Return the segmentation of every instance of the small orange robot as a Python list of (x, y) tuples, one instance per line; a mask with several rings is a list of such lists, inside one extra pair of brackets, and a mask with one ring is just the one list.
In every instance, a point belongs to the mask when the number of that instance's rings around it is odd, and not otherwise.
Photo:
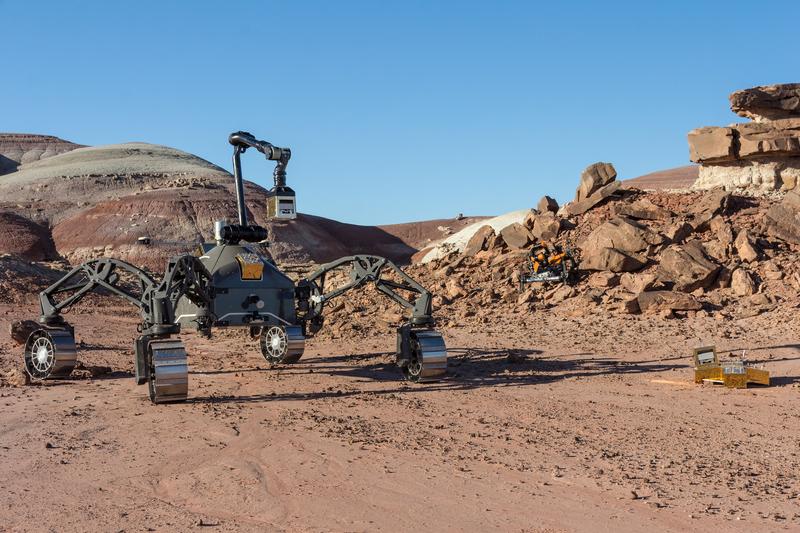
[(524, 290), (527, 284), (534, 283), (561, 283), (570, 284), (574, 281), (577, 268), (577, 263), (570, 250), (555, 244), (550, 246), (544, 242), (533, 247), (527, 257), (527, 261), (520, 275), (520, 291)]

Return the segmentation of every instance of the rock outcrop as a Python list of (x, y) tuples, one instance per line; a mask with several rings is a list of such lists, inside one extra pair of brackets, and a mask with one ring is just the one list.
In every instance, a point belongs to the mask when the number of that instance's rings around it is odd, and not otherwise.
[(728, 190), (746, 189), (758, 192), (778, 190), (794, 190), (800, 179), (800, 83), (759, 87), (735, 92), (730, 97), (732, 110), (742, 116), (756, 120), (752, 122), (720, 127), (703, 127), (690, 131), (688, 136), (691, 160), (701, 164), (698, 178), (693, 188), (704, 189), (723, 187)]
[(729, 96), (732, 111), (739, 115), (760, 122), (785, 118), (800, 117), (800, 84), (796, 83), (762, 86), (736, 91)]

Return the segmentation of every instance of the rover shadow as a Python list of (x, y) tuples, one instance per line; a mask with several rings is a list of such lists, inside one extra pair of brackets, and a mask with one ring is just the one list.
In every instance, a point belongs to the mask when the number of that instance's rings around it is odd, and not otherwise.
[(190, 375), (221, 375), (245, 373), (267, 372), (271, 372), (284, 367), (264, 368), (260, 367), (256, 368), (229, 369), (211, 370), (204, 370), (201, 368), (192, 367), (191, 360), (188, 373)]
[(127, 345), (122, 345), (112, 346), (100, 344), (86, 343), (82, 341), (76, 344), (77, 351), (113, 351), (117, 352), (129, 348)]
[(624, 375), (663, 372), (686, 367), (685, 363), (668, 363), (658, 360), (631, 362), (589, 353), (560, 354), (546, 357), (538, 356), (541, 352), (537, 350), (492, 350), (464, 348), (451, 350), (450, 380), (456, 389), (469, 389), (488, 386), (522, 386), (555, 382), (576, 378), (589, 378), (610, 375)]
[[(378, 352), (349, 355), (341, 354), (310, 362), (279, 367), (283, 374), (322, 374), (357, 379), (356, 383), (386, 383), (384, 388), (363, 390), (331, 390), (285, 393), (269, 393), (247, 396), (215, 396), (191, 398), (191, 402), (232, 403), (307, 400), (364, 395), (405, 394), (426, 394), (439, 391), (456, 391), (490, 387), (521, 387), (556, 382), (569, 379), (599, 377), (607, 375), (626, 375), (663, 372), (688, 367), (687, 363), (667, 363), (658, 360), (631, 362), (585, 353), (564, 354), (543, 357), (540, 350), (523, 349), (450, 348), (448, 376), (440, 381), (421, 384), (405, 382), (401, 373), (392, 360), (395, 352)], [(363, 361), (356, 365), (353, 361)]]
[[(69, 377), (60, 379), (63, 381), (71, 381), (75, 382), (90, 381), (99, 381), (108, 380), (127, 379), (134, 378), (135, 374), (133, 372), (125, 370), (113, 370), (109, 371), (101, 370), (97, 374), (94, 366), (76, 369)], [(83, 373), (88, 371), (89, 375), (83, 375)]]

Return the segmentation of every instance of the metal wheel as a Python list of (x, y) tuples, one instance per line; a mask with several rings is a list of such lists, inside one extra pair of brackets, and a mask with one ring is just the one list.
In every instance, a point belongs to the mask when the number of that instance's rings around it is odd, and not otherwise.
[(25, 370), (33, 380), (41, 380), (67, 377), (73, 369), (77, 361), (75, 343), (71, 332), (67, 330), (51, 330), (39, 329), (30, 334), (26, 342), (24, 356)]
[(155, 404), (185, 401), (188, 395), (188, 368), (186, 352), (183, 343), (177, 340), (164, 339), (149, 341), (147, 353), (149, 398)]
[(271, 365), (296, 363), (302, 356), (304, 351), (305, 339), (302, 333), (302, 328), (298, 326), (280, 326), (274, 325), (262, 328), (259, 341), (260, 348), (263, 356)]
[(411, 331), (411, 359), (401, 367), (404, 376), (407, 380), (415, 382), (428, 382), (440, 380), (447, 374), (447, 352), (444, 340), (440, 334), (433, 330)]

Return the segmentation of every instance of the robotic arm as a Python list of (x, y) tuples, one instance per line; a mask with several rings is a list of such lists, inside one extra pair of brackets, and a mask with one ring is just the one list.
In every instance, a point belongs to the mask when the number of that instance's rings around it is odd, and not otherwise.
[(286, 184), (286, 168), (291, 157), (291, 149), (277, 147), (266, 141), (256, 139), (253, 135), (247, 132), (240, 131), (230, 134), (229, 143), (234, 146), (233, 163), (239, 219), (239, 225), (244, 227), (248, 225), (244, 196), (243, 180), (241, 170), (241, 154), (249, 148), (253, 148), (264, 154), (268, 160), (277, 161), (275, 169), (273, 173), (275, 189), (284, 188)]

